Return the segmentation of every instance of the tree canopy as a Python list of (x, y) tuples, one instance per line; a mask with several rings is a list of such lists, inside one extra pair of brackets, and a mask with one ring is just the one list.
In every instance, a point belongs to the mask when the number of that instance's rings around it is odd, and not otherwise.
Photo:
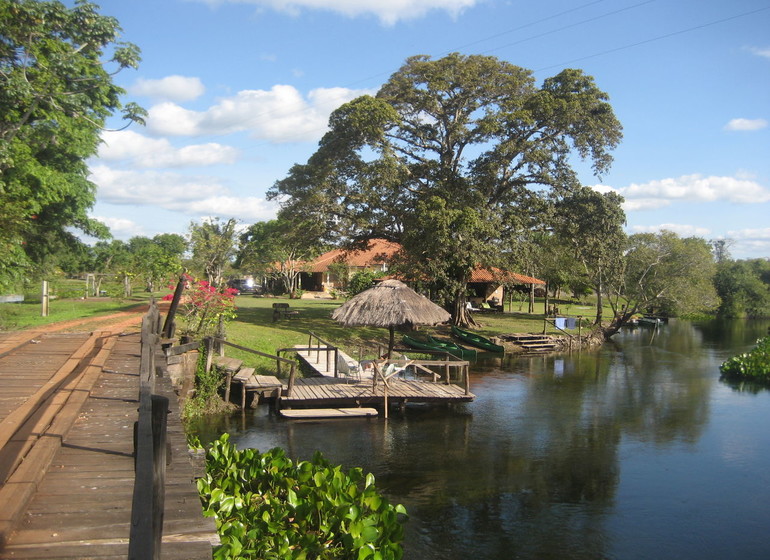
[(718, 307), (719, 300), (713, 283), (716, 267), (709, 243), (704, 239), (696, 237), (681, 238), (670, 230), (657, 233), (642, 233), (631, 235), (626, 243), (620, 272), (609, 278), (607, 291), (615, 315), (612, 322), (605, 330), (605, 337), (611, 336), (633, 315), (640, 312), (674, 316), (713, 311)]
[(299, 219), (290, 220), (284, 217), (280, 219), (254, 223), (240, 237), (239, 249), (236, 261), (236, 267), (245, 272), (274, 278), (280, 281), (283, 286), (284, 292), (293, 295), (299, 287), (299, 276), (307, 262), (320, 253), (322, 248), (309, 233), (314, 225)]
[[(770, 263), (769, 259), (731, 260), (723, 259), (718, 261), (714, 284), (720, 299), (719, 315), (725, 317), (770, 317)], [(720, 252), (715, 251), (717, 260), (720, 256)]]
[(490, 56), (466, 56), (455, 53), (434, 61), (426, 56), (412, 56), (382, 87), (375, 97), (362, 96), (340, 107), (330, 118), (330, 128), (307, 163), (293, 166), (288, 176), (274, 185), (270, 195), (282, 199), (285, 212), (312, 218), (319, 224), (327, 224), (326, 239), (353, 242), (380, 237), (402, 243), (407, 269), (417, 278), (431, 280), (433, 290), (453, 312), (456, 323), (464, 323), (464, 288), (475, 265), (499, 266), (502, 254), (510, 254), (521, 234), (543, 225), (544, 208), (555, 199), (579, 188), (580, 182), (572, 164), (574, 156), (588, 160), (597, 176), (608, 170), (612, 160), (610, 152), (621, 141), (621, 128), (603, 91), (581, 70), (567, 69), (536, 86), (531, 71)]
[(583, 267), (584, 272), (597, 296), (595, 324), (600, 326), (602, 322), (603, 296), (609, 283), (620, 273), (623, 251), (627, 237), (622, 228), (626, 221), (625, 214), (621, 206), (623, 199), (617, 193), (611, 192), (603, 194), (587, 187), (583, 187), (574, 191), (556, 203), (555, 222), (554, 230), (563, 244), (568, 246)]
[(88, 217), (87, 212), (95, 203), (95, 187), (87, 178), (86, 158), (95, 154), (106, 118), (121, 108), (126, 119), (141, 122), (144, 111), (135, 104), (121, 104), (120, 97), (125, 91), (113, 83), (113, 75), (121, 69), (137, 67), (140, 52), (136, 46), (118, 41), (120, 28), (115, 19), (98, 13), (96, 4), (80, 0), (70, 9), (60, 2), (36, 0), (0, 0), (0, 172), (0, 283), (9, 284), (22, 277), (26, 267), (43, 265), (49, 255), (78, 241), (67, 228), (77, 228), (90, 235), (105, 237), (108, 233), (106, 227)]
[(224, 288), (223, 282), (226, 271), (231, 266), (237, 250), (237, 219), (231, 218), (224, 223), (218, 217), (199, 223), (190, 223), (190, 246), (192, 253), (191, 264), (206, 275), (208, 284), (217, 289)]

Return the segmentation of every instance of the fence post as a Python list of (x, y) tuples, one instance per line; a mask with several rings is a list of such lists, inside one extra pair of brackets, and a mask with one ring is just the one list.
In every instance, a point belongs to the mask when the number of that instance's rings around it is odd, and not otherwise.
[(175, 290), (166, 319), (163, 330), (163, 336), (166, 338), (172, 338), (174, 334), (175, 315), (185, 286), (185, 281), (184, 276), (180, 276), (180, 278), (175, 289)]

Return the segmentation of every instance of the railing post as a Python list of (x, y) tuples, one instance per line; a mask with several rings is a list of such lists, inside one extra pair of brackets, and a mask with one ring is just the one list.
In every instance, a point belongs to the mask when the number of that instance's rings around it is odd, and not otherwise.
[(156, 305), (152, 302), (151, 308), (142, 321), (140, 368), (140, 387), (138, 417), (135, 427), (135, 477), (132, 504), (128, 554), (129, 560), (160, 560), (161, 550), (165, 493), (166, 445), (168, 402), (168, 398), (153, 394), (155, 376), (154, 357), (159, 338), (160, 323)]
[(291, 398), (293, 391), (294, 384), (296, 369), (296, 365), (292, 363), (289, 378), (287, 386), (287, 397)]

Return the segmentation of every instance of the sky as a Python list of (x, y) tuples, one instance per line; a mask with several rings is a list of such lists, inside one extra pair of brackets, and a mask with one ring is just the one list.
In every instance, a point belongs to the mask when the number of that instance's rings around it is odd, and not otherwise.
[[(770, 258), (770, 3), (766, 0), (329, 0), (98, 0), (102, 13), (117, 18), (122, 28), (121, 40), (137, 44), (143, 53), (139, 70), (123, 70), (113, 79), (127, 91), (124, 102), (136, 101), (150, 112), (145, 126), (104, 132), (98, 156), (89, 160), (90, 178), (99, 188), (91, 215), (109, 226), (116, 239), (171, 233), (187, 234), (191, 222), (235, 218), (244, 226), (276, 217), (276, 203), (265, 200), (268, 189), (296, 163), (304, 163), (314, 153), (333, 109), (362, 94), (373, 94), (413, 54), (439, 58), (451, 52), (490, 55), (533, 71), (537, 85), (566, 68), (582, 68), (607, 95), (625, 131), (610, 171), (598, 179), (587, 164), (577, 163), (582, 184), (624, 195), (628, 234), (668, 229), (682, 236), (729, 240), (732, 258)], [(108, 124), (116, 129), (123, 124), (116, 118)]]

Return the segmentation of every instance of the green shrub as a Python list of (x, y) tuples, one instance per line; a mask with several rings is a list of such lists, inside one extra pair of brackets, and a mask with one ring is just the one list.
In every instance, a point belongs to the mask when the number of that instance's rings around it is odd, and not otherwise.
[(219, 391), (224, 383), (224, 377), (217, 367), (211, 367), (207, 373), (206, 368), (206, 348), (202, 344), (199, 349), (198, 359), (196, 364), (195, 383), (195, 390), (194, 395), (185, 399), (182, 413), (182, 417), (186, 422), (201, 415), (212, 414), (227, 411), (230, 405), (219, 396)]
[(733, 357), (725, 361), (720, 367), (721, 372), (724, 377), (734, 379), (750, 379), (765, 382), (770, 382), (770, 336), (758, 340), (756, 345), (751, 351)]
[(344, 474), (339, 466), (333, 468), (318, 451), (311, 461), (293, 462), (280, 447), (263, 454), (253, 449), (238, 450), (230, 443), (228, 433), (219, 438), (207, 451), (207, 475), (197, 481), (205, 516), (215, 517), (221, 541), (214, 553), (214, 559), (254, 558), (259, 559), (302, 559), (397, 560), (402, 558), (403, 523), (406, 512), (402, 505), (392, 506), (376, 489), (373, 474), (364, 475), (359, 467)]

